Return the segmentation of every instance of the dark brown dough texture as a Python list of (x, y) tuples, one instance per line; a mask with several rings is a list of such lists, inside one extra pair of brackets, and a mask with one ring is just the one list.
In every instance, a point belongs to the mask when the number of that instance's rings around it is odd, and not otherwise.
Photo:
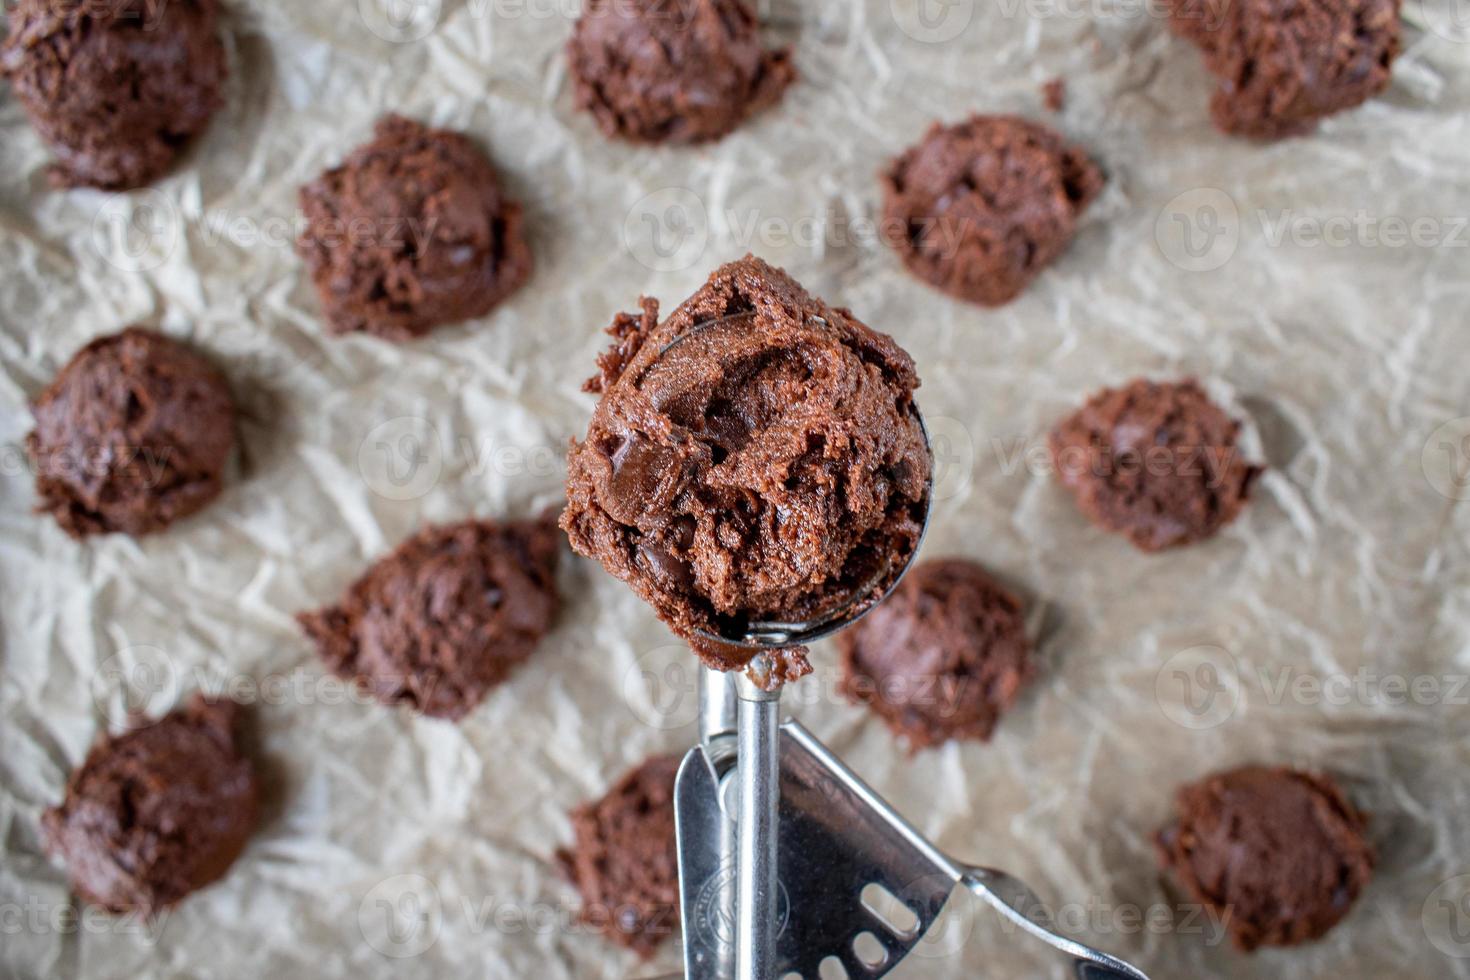
[(652, 757), (623, 776), (602, 799), (581, 806), (571, 814), (575, 837), (572, 847), (558, 851), (559, 862), (583, 898), (582, 921), (616, 943), (634, 951), (645, 960), (651, 958), (661, 944), (676, 933), (680, 924), (677, 854), (673, 793), (680, 759), (678, 755)]
[(1207, 69), (1219, 79), (1210, 105), (1217, 127), (1227, 133), (1268, 140), (1308, 133), (1326, 116), (1355, 107), (1382, 91), (1389, 83), (1393, 61), (1401, 50), (1400, 0), (1173, 0), (1169, 15), (1173, 30), (1201, 48)]
[(1292, 946), (1319, 939), (1344, 918), (1372, 877), (1376, 853), (1366, 836), (1367, 818), (1356, 810), (1332, 779), (1286, 768), (1248, 766), (1214, 775), (1177, 791), (1176, 820), (1155, 837), (1160, 861), (1194, 898), (1225, 922), (1236, 947), (1247, 952), (1261, 946)]
[(375, 138), (301, 190), (300, 201), (306, 223), (297, 248), (308, 265), (333, 334), (363, 332), (398, 342), (422, 336), (437, 326), (482, 317), (522, 285), (530, 275), (533, 257), (523, 237), (522, 208), (504, 194), (498, 175), (483, 153), (462, 133), (427, 127), (401, 116), (387, 116), (376, 125)]
[(0, 49), (0, 72), (9, 78), (15, 96), (58, 160), (50, 175), (57, 186), (88, 186), (117, 191), (139, 188), (166, 174), (195, 136), (203, 132), (223, 102), (221, 91), (228, 73), (225, 50), (218, 33), (219, 6), (216, 0), (19, 0), (10, 13), (9, 35)]
[[(727, 636), (754, 621), (799, 621), (815, 618), (857, 596), (859, 610), (881, 597), (916, 549), (928, 504), (931, 461), (912, 395), (919, 382), (911, 358), (889, 337), (814, 298), (785, 273), (751, 256), (723, 267), (660, 324), (657, 301), (644, 298), (642, 315), (622, 314), (610, 329), (617, 342), (599, 361), (603, 373), (588, 385), (602, 394), (583, 443), (573, 445), (569, 460), (568, 506), (561, 520), (574, 548), (629, 584), (681, 637)], [(696, 647), (710, 665), (726, 670), (745, 665), (737, 658)]]
[(1152, 552), (1204, 540), (1235, 519), (1245, 506), (1262, 467), (1245, 462), (1238, 440), (1242, 425), (1221, 411), (1193, 378), (1176, 383), (1159, 383), (1138, 379), (1124, 387), (1100, 391), (1056, 427), (1050, 435), (1050, 448), (1057, 477), (1072, 493), (1082, 511), (1101, 527), (1127, 536), (1139, 549)]
[(87, 902), (115, 913), (155, 914), (222, 877), (240, 854), (257, 823), (259, 790), (255, 767), (240, 747), (241, 708), (231, 701), (210, 702), (197, 695), (187, 706), (122, 735), (102, 738), (68, 780), (64, 801), (43, 815), (43, 837), (48, 851), (66, 861), (74, 892)]
[(1079, 216), (1100, 192), (1105, 178), (1087, 154), (1044, 126), (1018, 117), (977, 115), (955, 125), (934, 124), (921, 141), (894, 160), (881, 176), (884, 194), (883, 236), (914, 276), (954, 296), (984, 306), (1000, 306), (1016, 298), (1042, 270), (1063, 252), (1073, 238)]
[(38, 509), (51, 515), (73, 537), (116, 532), (138, 535), (155, 532), (201, 509), (221, 493), (225, 469), (235, 441), (235, 409), (224, 377), (203, 358), (161, 334), (137, 327), (93, 341), (76, 354), (31, 407), (37, 424), (26, 444), (37, 474)]
[(752, 114), (777, 102), (796, 76), (789, 49), (767, 51), (761, 46), (759, 21), (742, 0), (589, 0), (573, 31), (567, 50), (577, 108), (591, 112), (606, 135), (639, 142), (692, 143), (722, 138)]
[(548, 520), (499, 523), (480, 520), (427, 528), (398, 547), (353, 584), (339, 604), (297, 617), (333, 672), (356, 683), (385, 705), (404, 704), (428, 716), (457, 720), (480, 704), (490, 689), (505, 681), (516, 667), (528, 659), (552, 623), (560, 602), (554, 578), (561, 543), (554, 522)]
[(1034, 672), (1021, 601), (994, 581), (978, 564), (961, 558), (926, 561), (912, 568), (892, 595), (859, 622), (836, 637), (844, 668), (842, 692), (854, 701), (866, 704), (915, 750), (957, 739), (989, 740), (1001, 716), (1012, 707)]

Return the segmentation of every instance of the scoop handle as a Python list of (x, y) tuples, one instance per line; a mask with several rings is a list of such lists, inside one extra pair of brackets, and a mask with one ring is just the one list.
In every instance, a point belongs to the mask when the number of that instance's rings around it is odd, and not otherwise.
[(737, 685), (738, 703), (738, 748), (737, 769), (739, 797), (737, 827), (738, 854), (736, 904), (736, 980), (775, 980), (777, 928), (779, 763), (779, 691), (766, 692), (742, 677)]
[(1036, 938), (1073, 958), (1075, 971), (1079, 980), (1150, 980), (1145, 974), (1121, 960), (1052, 931), (1050, 918), (1040, 900), (1028, 886), (1010, 875), (996, 870), (965, 865), (961, 881), (971, 892), (991, 906), (1005, 918)]

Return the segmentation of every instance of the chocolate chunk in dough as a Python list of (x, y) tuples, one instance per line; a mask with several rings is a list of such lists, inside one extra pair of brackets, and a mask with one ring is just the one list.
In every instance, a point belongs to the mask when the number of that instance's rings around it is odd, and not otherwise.
[(580, 918), (612, 941), (649, 960), (663, 942), (676, 933), (680, 923), (678, 867), (673, 794), (680, 756), (670, 755), (651, 758), (624, 775), (602, 799), (581, 806), (570, 815), (576, 839), (572, 847), (558, 852), (559, 862), (584, 899)]
[(420, 337), (437, 326), (482, 317), (522, 285), (530, 274), (533, 259), (523, 236), (521, 206), (508, 198), (492, 165), (463, 133), (430, 128), (400, 116), (388, 116), (377, 124), (374, 139), (300, 191), (306, 224), (297, 249), (308, 264), (332, 333), (364, 332), (398, 342)]
[(480, 704), (490, 689), (505, 681), (516, 667), (528, 659), (551, 625), (560, 602), (554, 579), (560, 539), (552, 520), (507, 522), (474, 521), (428, 528), (404, 543), (355, 582), (339, 604), (297, 617), (330, 668), (341, 677), (354, 681), (385, 705), (405, 704), (429, 716), (457, 720)]
[(139, 535), (157, 531), (201, 509), (221, 493), (225, 469), (235, 441), (235, 410), (223, 376), (203, 358), (161, 334), (135, 327), (95, 340), (78, 352), (32, 406), (36, 426), (26, 444), (37, 473), (38, 510), (50, 513), (72, 537), (115, 532)]
[(1171, 28), (1200, 47), (1208, 70), (1220, 80), (1210, 104), (1215, 123), (1223, 132), (1259, 139), (1276, 139), (1309, 132), (1326, 116), (1360, 105), (1388, 86), (1393, 62), (1401, 49), (1400, 0), (1173, 0), (1170, 10)]
[(115, 913), (155, 914), (224, 876), (245, 846), (257, 823), (259, 786), (253, 762), (240, 750), (241, 708), (231, 701), (210, 702), (197, 695), (187, 706), (125, 734), (101, 739), (68, 781), (63, 802), (43, 815), (43, 837), (48, 851), (66, 862), (75, 893), (87, 902)]
[(1049, 442), (1057, 479), (1072, 492), (1081, 510), (1100, 527), (1125, 535), (1141, 550), (1153, 552), (1206, 539), (1236, 518), (1245, 506), (1262, 467), (1246, 463), (1238, 440), (1242, 426), (1217, 407), (1195, 380), (1161, 384), (1139, 379), (1122, 388), (1102, 390), (1052, 431)]
[(591, 112), (606, 135), (641, 142), (691, 143), (722, 138), (752, 114), (777, 102), (796, 76), (789, 49), (767, 51), (761, 46), (758, 20), (742, 0), (589, 0), (567, 45), (576, 107)]
[(1073, 238), (1079, 216), (1105, 184), (1101, 171), (1083, 151), (1069, 144), (1049, 128), (1017, 117), (978, 115), (952, 126), (934, 125), (920, 142), (896, 159), (882, 175), (884, 196), (883, 235), (914, 276), (956, 297), (985, 306), (1000, 306), (1018, 297), (1041, 270), (1061, 254)]
[(58, 159), (50, 174), (56, 186), (88, 186), (117, 191), (139, 188), (166, 174), (193, 138), (204, 131), (223, 102), (221, 91), (229, 69), (218, 29), (219, 4), (211, 0), (19, 0), (10, 12), (9, 34), (0, 50), (0, 73), (8, 77), (17, 100)]
[[(600, 359), (602, 374), (588, 385), (602, 394), (583, 443), (574, 445), (569, 459), (568, 506), (561, 520), (574, 548), (631, 586), (681, 637), (728, 636), (752, 622), (805, 622), (846, 606), (865, 609), (885, 593), (917, 547), (928, 504), (931, 460), (912, 395), (919, 382), (912, 361), (893, 339), (814, 298), (782, 271), (750, 256), (717, 269), (707, 283), (660, 324), (657, 301), (644, 299), (642, 315), (623, 314), (613, 325), (614, 349)], [(715, 647), (716, 656), (697, 648), (710, 666), (726, 670), (744, 666), (752, 652)]]
[(1262, 946), (1292, 946), (1319, 939), (1344, 918), (1372, 876), (1376, 854), (1366, 836), (1367, 818), (1358, 812), (1331, 779), (1286, 768), (1248, 766), (1215, 775), (1177, 791), (1175, 821), (1155, 837), (1161, 867), (1172, 872), (1189, 893), (1225, 923), (1237, 948), (1247, 952)]
[(1034, 672), (1020, 599), (996, 583), (978, 564), (960, 558), (926, 561), (913, 568), (890, 597), (836, 639), (844, 662), (843, 694), (866, 705), (916, 750), (956, 739), (989, 740), (1001, 716), (1012, 707)]

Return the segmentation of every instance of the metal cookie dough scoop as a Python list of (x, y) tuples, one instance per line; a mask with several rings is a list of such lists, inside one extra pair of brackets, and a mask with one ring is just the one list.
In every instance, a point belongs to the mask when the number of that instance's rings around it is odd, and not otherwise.
[[(1078, 980), (1148, 980), (1143, 973), (1122, 961), (1056, 933), (1040, 911), (1041, 903), (1028, 887), (1003, 872), (969, 866), (940, 852), (796, 721), (789, 720), (758, 736), (759, 749), (772, 749), (779, 765), (756, 780), (757, 801), (746, 800), (746, 780), (735, 765), (736, 744), (746, 740), (746, 698), (754, 693), (745, 680), (710, 671), (702, 677), (702, 739), (681, 764), (675, 794), (687, 980), (819, 977), (825, 960), (836, 959), (852, 980), (885, 975), (922, 941), (958, 887), (965, 887), (1026, 933), (1069, 957)], [(759, 831), (748, 855), (741, 845), (749, 828)], [(768, 822), (759, 811), (766, 800), (775, 803), (775, 817)]]
[[(885, 975), (924, 938), (958, 884), (966, 886), (1026, 931), (1071, 956), (1085, 980), (1147, 980), (1126, 964), (1059, 936), (1025, 913), (1039, 904), (1026, 888), (1002, 873), (964, 866), (941, 854), (795, 721), (779, 722), (779, 685), (771, 691), (749, 679), (772, 675), (775, 650), (812, 642), (849, 626), (894, 589), (921, 542), (904, 555), (876, 556), (850, 583), (850, 592), (790, 617), (800, 622), (733, 622), (708, 640), (753, 651), (754, 659), (744, 676), (705, 670), (701, 675), (701, 740), (680, 766), (675, 795), (687, 980), (773, 980), (794, 975), (816, 979), (829, 957), (837, 959), (852, 979)], [(703, 383), (698, 371), (669, 356), (677, 347), (719, 344), (722, 331), (741, 330), (748, 313), (706, 322), (664, 348), (646, 376), (655, 402), (676, 406)], [(932, 491), (931, 473), (922, 522), (927, 528)], [(873, 894), (890, 897), (888, 918)]]

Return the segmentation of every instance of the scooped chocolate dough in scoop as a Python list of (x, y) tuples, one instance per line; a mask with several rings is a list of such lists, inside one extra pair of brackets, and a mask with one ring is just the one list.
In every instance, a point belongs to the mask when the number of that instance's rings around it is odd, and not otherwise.
[[(574, 548), (629, 584), (680, 636), (729, 636), (753, 622), (804, 622), (879, 600), (918, 545), (928, 501), (931, 458), (912, 396), (919, 383), (911, 358), (889, 337), (814, 298), (784, 272), (750, 256), (718, 269), (701, 289), (659, 324), (657, 301), (644, 298), (642, 315), (622, 314), (608, 331), (617, 339), (587, 389), (603, 393), (584, 442), (574, 445), (569, 461), (568, 507), (561, 520)], [(701, 653), (709, 665), (730, 670), (744, 663)]]

